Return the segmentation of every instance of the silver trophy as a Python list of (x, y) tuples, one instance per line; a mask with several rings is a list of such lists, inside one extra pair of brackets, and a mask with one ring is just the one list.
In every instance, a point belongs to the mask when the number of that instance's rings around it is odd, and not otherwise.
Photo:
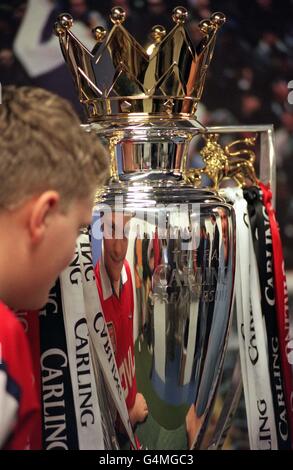
[[(109, 33), (100, 26), (95, 29), (97, 43), (92, 52), (81, 44), (71, 31), (72, 21), (70, 15), (62, 14), (55, 25), (65, 59), (73, 74), (81, 102), (87, 111), (88, 119), (85, 131), (94, 131), (109, 149), (111, 177), (108, 186), (98, 191), (92, 229), (92, 245), (98, 295), (111, 340), (130, 421), (135, 432), (137, 446), (146, 449), (205, 449), (206, 436), (209, 431), (209, 421), (221, 373), (230, 325), (234, 278), (235, 252), (233, 208), (213, 188), (227, 171), (223, 157), (208, 138), (201, 152), (211, 187), (205, 187), (202, 170), (191, 168), (189, 154), (190, 142), (202, 139), (207, 131), (195, 119), (196, 106), (201, 96), (207, 69), (211, 59), (217, 32), (226, 19), (222, 13), (216, 13), (199, 24), (201, 39), (195, 48), (190, 40), (184, 26), (188, 14), (182, 6), (173, 11), (174, 28), (167, 34), (162, 26), (156, 25), (152, 31), (152, 42), (145, 51), (123, 27), (125, 12), (120, 8), (113, 8), (110, 17), (114, 25)], [(120, 419), (115, 424), (117, 435), (126, 435)]]

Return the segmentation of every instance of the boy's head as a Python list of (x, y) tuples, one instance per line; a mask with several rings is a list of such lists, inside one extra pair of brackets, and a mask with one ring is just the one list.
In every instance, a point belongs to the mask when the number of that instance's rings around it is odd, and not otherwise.
[(60, 273), (71, 261), (80, 227), (90, 223), (95, 191), (99, 185), (103, 184), (107, 174), (108, 162), (103, 148), (95, 136), (81, 129), (79, 121), (68, 102), (45, 90), (27, 87), (7, 87), (3, 92), (0, 108), (0, 298), (11, 307), (17, 309), (35, 309), (40, 307), (46, 302), (49, 290)]
[(104, 262), (109, 277), (112, 282), (118, 282), (119, 280), (126, 256), (128, 247), (129, 223), (131, 219), (131, 215), (126, 213), (105, 213), (103, 218), (104, 228), (103, 249), (104, 247)]

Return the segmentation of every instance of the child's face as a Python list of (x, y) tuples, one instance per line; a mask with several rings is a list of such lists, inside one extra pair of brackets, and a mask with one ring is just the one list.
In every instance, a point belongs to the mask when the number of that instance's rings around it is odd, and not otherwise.
[(130, 216), (121, 215), (117, 215), (113, 214), (104, 216), (104, 237), (103, 241), (104, 245), (104, 261), (109, 276), (112, 282), (119, 281), (128, 247), (128, 233), (126, 225), (130, 221)]
[[(25, 296), (20, 303), (19, 308), (24, 309), (37, 309), (42, 307), (47, 301), (49, 292), (61, 272), (69, 265), (73, 258), (74, 254), (76, 241), (81, 227), (90, 224), (92, 215), (93, 199), (75, 201), (71, 204), (65, 214), (57, 210), (47, 218), (46, 226), (44, 235), (40, 242), (32, 247), (30, 255), (27, 259), (26, 267), (27, 279), (23, 281), (23, 288), (26, 292)], [(27, 262), (31, 260), (30, 266)]]

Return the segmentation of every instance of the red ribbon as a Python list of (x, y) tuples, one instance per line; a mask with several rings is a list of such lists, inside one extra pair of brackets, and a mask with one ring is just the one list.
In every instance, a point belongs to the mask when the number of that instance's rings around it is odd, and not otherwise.
[[(30, 349), (31, 353), (32, 362), (35, 384), (36, 391), (41, 403), (41, 386), (40, 379), (41, 381), (40, 366), (40, 339), (39, 316), (39, 311), (28, 311), (30, 312), (18, 313), (18, 317), (24, 327), (27, 336)], [(42, 449), (42, 427), (41, 412), (39, 408), (35, 421), (36, 424), (32, 433), (30, 437), (30, 450), (38, 450)]]
[(273, 254), (275, 296), (278, 328), (278, 337), (279, 337), (283, 379), (286, 405), (288, 414), (288, 419), (291, 433), (291, 445), (293, 449), (293, 384), (292, 367), (288, 361), (287, 352), (287, 345), (290, 339), (290, 325), (288, 303), (288, 296), (285, 271), (284, 264), (282, 244), (280, 236), (279, 226), (276, 218), (275, 211), (272, 205), (272, 193), (269, 187), (259, 182), (263, 195), (263, 201), (269, 217), (272, 236)]

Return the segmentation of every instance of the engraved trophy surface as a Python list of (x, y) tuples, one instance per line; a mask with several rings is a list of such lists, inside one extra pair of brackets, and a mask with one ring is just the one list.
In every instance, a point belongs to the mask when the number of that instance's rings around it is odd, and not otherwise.
[[(62, 14), (55, 25), (64, 56), (73, 74), (80, 98), (87, 112), (89, 124), (85, 126), (85, 131), (94, 131), (109, 149), (111, 177), (108, 186), (98, 192), (92, 227), (92, 242), (98, 293), (111, 338), (128, 411), (140, 446), (145, 449), (174, 449), (203, 448), (209, 420), (221, 372), (230, 324), (234, 277), (235, 254), (233, 209), (216, 191), (201, 187), (201, 173), (189, 170), (188, 149), (191, 140), (205, 133), (205, 129), (195, 120), (194, 114), (203, 89), (206, 72), (211, 59), (217, 31), (226, 19), (219, 12), (199, 24), (203, 39), (194, 48), (183, 25), (188, 13), (182, 6), (173, 11), (174, 28), (169, 34), (158, 24), (152, 30), (153, 42), (146, 52), (123, 27), (125, 12), (120, 8), (112, 8), (111, 17), (114, 27), (107, 33), (101, 26), (95, 29), (97, 44), (92, 52), (88, 51), (71, 32), (72, 20), (69, 15)], [(148, 409), (147, 418), (136, 406), (142, 397), (142, 406)], [(215, 175), (222, 167), (219, 161), (212, 170)]]

